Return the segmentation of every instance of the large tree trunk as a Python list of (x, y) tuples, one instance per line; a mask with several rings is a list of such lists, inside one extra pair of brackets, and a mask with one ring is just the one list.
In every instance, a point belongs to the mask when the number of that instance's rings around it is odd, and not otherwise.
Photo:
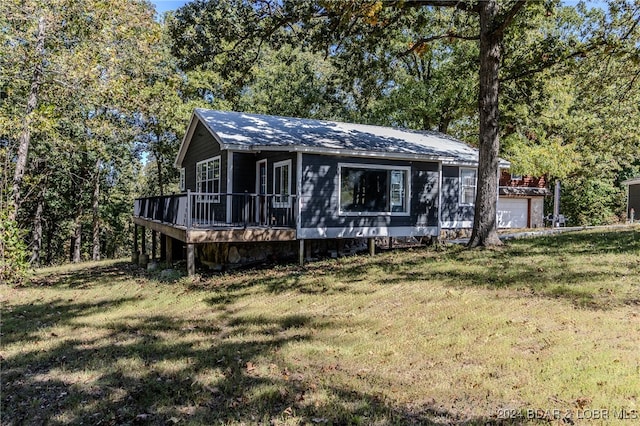
[(102, 161), (99, 158), (96, 162), (95, 167), (93, 187), (92, 206), (92, 260), (96, 261), (100, 259), (100, 222), (99, 207), (100, 185), (100, 170)]
[(469, 243), (469, 247), (502, 245), (497, 233), (496, 216), (496, 208), (498, 195), (499, 149), (498, 122), (499, 66), (501, 50), (502, 31), (497, 31), (495, 27), (499, 9), (496, 0), (479, 1), (480, 29), (480, 63), (479, 102), (480, 136), (478, 178), (473, 231)]
[(19, 138), (19, 143), (12, 188), (12, 207), (9, 212), (9, 220), (15, 220), (22, 203), (21, 190), (22, 192), (22, 182), (24, 177), (27, 160), (31, 134), (31, 126), (33, 118), (33, 113), (37, 107), (38, 97), (38, 93), (41, 83), (43, 72), (43, 66), (45, 50), (45, 22), (44, 17), (40, 17), (38, 24), (38, 30), (36, 40), (36, 56), (38, 60), (35, 65), (33, 76), (24, 117), (22, 131)]

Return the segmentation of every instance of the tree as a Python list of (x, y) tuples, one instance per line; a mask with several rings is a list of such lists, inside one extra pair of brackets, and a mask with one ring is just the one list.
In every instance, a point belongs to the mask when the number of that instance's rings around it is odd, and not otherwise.
[[(344, 38), (356, 36), (365, 44), (367, 50), (384, 36), (387, 30), (409, 23), (414, 10), (429, 7), (450, 7), (464, 14), (462, 21), (468, 25), (464, 30), (479, 29), (478, 34), (462, 34), (451, 28), (444, 33), (426, 36), (414, 41), (411, 50), (415, 50), (431, 41), (446, 38), (457, 38), (469, 40), (479, 40), (479, 92), (478, 103), (479, 125), (479, 157), (478, 178), (474, 225), (469, 247), (501, 244), (497, 234), (496, 221), (496, 209), (498, 174), (499, 135), (498, 104), (499, 82), (499, 67), (501, 59), (501, 47), (506, 31), (518, 13), (525, 5), (526, 1), (504, 1), (489, 0), (480, 2), (439, 0), (384, 2), (380, 1), (356, 0), (344, 3), (304, 2), (294, 2), (272, 3), (268, 1), (253, 2), (238, 0), (233, 2), (251, 24), (241, 33), (229, 32), (229, 28), (240, 28), (236, 26), (213, 26), (210, 17), (221, 16), (212, 12), (212, 8), (228, 6), (229, 1), (199, 1), (177, 12), (174, 26), (175, 46), (188, 46), (188, 50), (176, 52), (179, 57), (194, 63), (202, 64), (208, 62), (214, 64), (221, 53), (238, 56), (253, 52), (246, 47), (259, 50), (262, 42), (281, 42), (280, 38), (274, 38), (278, 27), (288, 26), (285, 36), (295, 37), (321, 44), (327, 49), (339, 50)], [(296, 25), (307, 31), (307, 35), (296, 33)], [(210, 46), (221, 46), (221, 50), (212, 50)], [(471, 14), (478, 19), (467, 19)], [(196, 17), (195, 10), (203, 13)], [(227, 39), (231, 33), (233, 41)], [(214, 42), (216, 36), (221, 37)]]
[[(10, 0), (2, 3), (2, 85), (0, 89), (4, 100), (0, 108), (0, 139), (5, 140), (15, 172), (11, 210), (20, 228), (27, 228), (33, 222), (33, 263), (39, 263), (43, 239), (69, 244), (67, 231), (72, 235), (73, 258), (80, 261), (81, 251), (88, 248), (91, 257), (98, 260), (107, 235), (103, 232), (105, 204), (110, 201), (103, 196), (122, 174), (118, 172), (131, 157), (136, 126), (132, 125), (137, 93), (148, 83), (147, 69), (152, 66), (160, 39), (159, 24), (154, 19), (154, 11), (150, 4), (141, 0), (126, 2), (92, 0), (81, 2), (66, 0), (51, 2)], [(89, 238), (84, 238), (85, 229), (91, 229)], [(46, 223), (51, 219), (59, 221), (55, 225)], [(88, 246), (82, 244), (83, 239), (91, 242)], [(46, 248), (49, 253), (56, 248)]]

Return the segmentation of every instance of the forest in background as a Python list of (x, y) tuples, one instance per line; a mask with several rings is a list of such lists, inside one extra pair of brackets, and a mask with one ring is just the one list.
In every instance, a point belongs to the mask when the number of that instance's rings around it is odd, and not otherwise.
[[(3, 279), (16, 278), (26, 267), (130, 255), (133, 198), (178, 192), (178, 173), (172, 164), (193, 108), (198, 107), (443, 131), (478, 146), (478, 18), (461, 8), (427, 6), (410, 1), (347, 0), (343, 2), (270, 0), (196, 0), (160, 18), (151, 4), (145, 0), (6, 0), (0, 6), (0, 197), (0, 271)], [(561, 210), (573, 225), (598, 225), (624, 220), (625, 193), (621, 182), (640, 173), (640, 4), (633, 1), (613, 0), (594, 7), (588, 3), (528, 2), (504, 31), (500, 69), (500, 156), (511, 161), (513, 173), (543, 175), (563, 183)]]

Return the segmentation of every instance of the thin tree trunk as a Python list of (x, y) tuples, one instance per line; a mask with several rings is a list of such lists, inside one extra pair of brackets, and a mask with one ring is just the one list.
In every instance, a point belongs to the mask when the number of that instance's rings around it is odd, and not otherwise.
[(154, 153), (156, 161), (158, 177), (158, 181), (160, 196), (164, 196), (164, 187), (161, 158), (161, 151), (160, 146), (161, 136), (159, 131), (156, 131), (157, 149)]
[(92, 260), (96, 261), (100, 259), (100, 223), (99, 208), (100, 186), (100, 171), (102, 160), (98, 159), (96, 162), (94, 176), (92, 203)]
[(160, 157), (157, 153), (156, 156), (156, 160), (158, 177), (158, 181), (160, 196), (164, 196), (164, 187), (162, 169), (161, 161)]
[(499, 67), (501, 52), (502, 31), (496, 31), (495, 27), (499, 9), (496, 0), (479, 1), (480, 29), (480, 62), (479, 103), (480, 135), (478, 181), (473, 230), (468, 247), (502, 245), (497, 233), (496, 218), (496, 212), (498, 181), (498, 153), (499, 149), (498, 122)]
[(43, 243), (43, 227), (42, 218), (44, 207), (45, 195), (47, 186), (45, 181), (41, 186), (38, 196), (37, 205), (33, 223), (33, 228), (32, 255), (30, 260), (30, 264), (37, 267), (40, 266), (41, 260), (41, 254)]
[(51, 264), (53, 256), (52, 245), (52, 241), (54, 237), (54, 230), (50, 223), (47, 223), (47, 233), (46, 231), (47, 236), (46, 241), (47, 241), (46, 248), (46, 264)]
[(82, 212), (79, 212), (78, 216), (76, 217), (75, 222), (74, 231), (72, 239), (72, 263), (79, 263), (81, 260), (81, 254), (82, 232), (82, 221), (81, 223)]
[(31, 134), (31, 126), (33, 118), (33, 113), (37, 107), (38, 99), (38, 93), (41, 83), (43, 72), (43, 66), (45, 50), (45, 22), (44, 17), (40, 17), (38, 24), (38, 31), (36, 39), (36, 57), (39, 59), (35, 66), (23, 122), (23, 128), (19, 138), (19, 143), (14, 174), (12, 192), (12, 207), (9, 212), (9, 220), (15, 220), (22, 203), (21, 193), (23, 180), (25, 172)]

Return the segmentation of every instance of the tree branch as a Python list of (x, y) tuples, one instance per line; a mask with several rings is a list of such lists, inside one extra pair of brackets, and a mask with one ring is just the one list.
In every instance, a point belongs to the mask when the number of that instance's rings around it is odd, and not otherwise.
[(513, 20), (516, 15), (526, 4), (526, 0), (518, 0), (504, 16), (501, 23), (499, 25), (493, 32), (496, 36), (501, 36)]
[(477, 2), (472, 2), (460, 0), (410, 0), (406, 1), (400, 1), (395, 4), (400, 5), (403, 7), (414, 8), (427, 6), (442, 7), (453, 7), (460, 10), (470, 12), (479, 12), (479, 7)]
[(409, 54), (413, 52), (418, 48), (423, 45), (432, 41), (443, 39), (452, 38), (464, 40), (479, 40), (479, 35), (475, 36), (465, 36), (453, 33), (446, 33), (439, 35), (435, 35), (428, 37), (422, 38), (418, 40), (406, 51), (400, 54), (401, 57)]

